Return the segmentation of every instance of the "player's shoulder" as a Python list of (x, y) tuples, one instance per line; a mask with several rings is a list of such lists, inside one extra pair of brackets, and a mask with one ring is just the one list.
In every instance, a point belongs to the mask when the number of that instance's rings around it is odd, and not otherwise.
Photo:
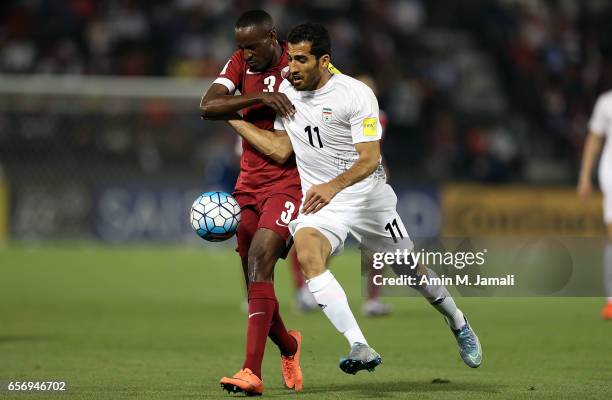
[(226, 67), (230, 65), (231, 62), (231, 68), (235, 71), (239, 72), (240, 73), (244, 73), (245, 70), (246, 72), (247, 66), (246, 62), (244, 59), (243, 53), (240, 49), (236, 49), (232, 54), (229, 59), (227, 65), (226, 63)]
[(611, 111), (612, 111), (612, 89), (601, 94), (598, 98), (596, 104), (600, 105)]
[[(370, 87), (364, 83), (348, 75), (342, 74), (340, 75), (333, 75), (335, 96), (342, 98), (343, 103), (347, 105), (349, 110), (357, 108), (358, 109), (365, 106), (369, 107), (373, 103), (377, 102), (376, 97)], [(346, 99), (351, 99), (351, 102), (346, 102)]]
[(236, 49), (232, 54), (230, 58), (230, 59), (238, 61), (242, 63), (243, 62), (244, 62), (243, 56), (243, 52), (240, 49)]
[[(377, 100), (371, 88), (364, 83), (350, 76), (342, 74), (342, 75), (333, 75), (334, 83), (334, 97), (343, 104), (343, 107), (349, 114), (365, 108), (370, 108), (375, 104), (377, 104)], [(350, 99), (350, 101), (345, 100)]]
[(336, 87), (349, 92), (358, 92), (363, 94), (374, 95), (370, 87), (364, 83), (348, 75), (344, 74), (333, 75)]

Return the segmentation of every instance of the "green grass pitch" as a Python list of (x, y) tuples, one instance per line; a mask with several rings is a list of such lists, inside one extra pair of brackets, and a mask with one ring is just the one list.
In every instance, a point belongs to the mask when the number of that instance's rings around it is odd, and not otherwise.
[[(240, 307), (244, 292), (238, 258), (230, 249), (209, 250), (193, 247), (103, 247), (84, 245), (26, 248), (14, 245), (0, 249), (0, 380), (67, 380), (70, 390), (66, 394), (9, 395), (0, 391), (0, 398), (123, 399), (169, 399), (230, 398), (218, 386), (219, 377), (238, 371), (243, 359), (246, 318)], [(460, 298), (456, 300), (476, 328), (484, 348), (484, 363), (479, 369), (471, 370), (461, 362), (453, 337), (438, 314), (422, 298), (390, 299), (395, 309), (393, 316), (377, 319), (358, 318), (371, 344), (382, 354), (384, 362), (375, 373), (362, 372), (354, 376), (344, 375), (337, 366), (338, 359), (349, 351), (344, 339), (319, 311), (303, 316), (293, 309), (292, 287), (286, 263), (277, 265), (276, 288), (287, 327), (300, 329), (304, 336), (302, 362), (305, 381), (303, 394), (289, 392), (282, 388), (278, 352), (269, 340), (263, 369), (266, 397), (324, 399), (370, 398), (458, 399), (609, 398), (612, 392), (612, 322), (604, 322), (598, 317), (602, 299), (476, 299)], [(334, 260), (331, 268), (345, 287), (355, 312), (359, 312), (361, 304), (357, 253), (349, 251)], [(431, 383), (438, 378), (448, 383)]]

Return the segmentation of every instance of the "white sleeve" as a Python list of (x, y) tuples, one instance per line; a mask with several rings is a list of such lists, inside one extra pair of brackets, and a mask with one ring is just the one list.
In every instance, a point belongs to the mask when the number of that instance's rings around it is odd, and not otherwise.
[[(291, 86), (289, 82), (285, 79), (283, 79), (283, 80), (280, 84), (278, 90), (278, 92), (283, 93), (289, 96), (288, 91), (289, 87)], [(277, 114), (274, 123), (274, 129), (277, 130), (281, 130), (285, 131), (286, 129), (284, 125), (281, 117)]]
[(212, 82), (215, 83), (220, 84), (224, 86), (228, 89), (228, 94), (232, 95), (236, 92), (236, 88), (234, 84), (230, 79), (223, 77), (218, 77)]
[(377, 141), (381, 139), (382, 135), (382, 127), (380, 122), (378, 102), (372, 90), (365, 85), (357, 87), (356, 93), (352, 93), (351, 109), (349, 111), (349, 120), (351, 127), (351, 131), (353, 144), (364, 142)]
[(601, 136), (605, 134), (608, 127), (609, 127), (611, 115), (606, 115), (606, 112), (610, 113), (612, 111), (608, 102), (608, 108), (607, 110), (602, 96), (597, 101), (593, 113), (589, 122), (589, 130), (594, 134)]
[(281, 118), (277, 113), (274, 123), (274, 129), (277, 130), (285, 130), (285, 128)]

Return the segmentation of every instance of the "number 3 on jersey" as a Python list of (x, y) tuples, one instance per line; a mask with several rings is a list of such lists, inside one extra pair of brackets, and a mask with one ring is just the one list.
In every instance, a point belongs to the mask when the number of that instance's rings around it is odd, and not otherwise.
[(263, 92), (274, 92), (274, 86), (276, 82), (276, 80), (275, 76), (271, 75), (272, 76), (267, 76), (263, 81), (266, 86), (267, 84), (267, 88), (265, 88), (264, 87)]
[(293, 214), (295, 210), (295, 204), (289, 201), (286, 201), (285, 206), (285, 210), (281, 212), (280, 219), (284, 224), (289, 224), (291, 221)]

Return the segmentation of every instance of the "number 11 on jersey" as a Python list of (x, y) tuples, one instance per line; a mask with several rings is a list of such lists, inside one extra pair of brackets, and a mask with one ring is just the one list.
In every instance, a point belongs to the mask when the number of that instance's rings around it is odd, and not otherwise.
[(319, 128), (315, 126), (314, 128), (311, 128), (311, 126), (307, 126), (304, 130), (308, 134), (309, 142), (311, 146), (315, 147), (315, 143), (313, 137), (313, 131), (315, 133), (319, 148), (323, 148), (323, 146), (319, 132)]

